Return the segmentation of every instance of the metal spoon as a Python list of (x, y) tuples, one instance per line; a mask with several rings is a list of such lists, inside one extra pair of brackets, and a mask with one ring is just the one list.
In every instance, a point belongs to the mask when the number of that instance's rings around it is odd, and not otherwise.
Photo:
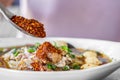
[(11, 19), (14, 15), (15, 16), (14, 14), (9, 11), (9, 10), (4, 7), (5, 6), (0, 3), (0, 11), (8, 22), (12, 24), (15, 28), (24, 33), (31, 36), (36, 37), (31, 34), (27, 32), (14, 23)]

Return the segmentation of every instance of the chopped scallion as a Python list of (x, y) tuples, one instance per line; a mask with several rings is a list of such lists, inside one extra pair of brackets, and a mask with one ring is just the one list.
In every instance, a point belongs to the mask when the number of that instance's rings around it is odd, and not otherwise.
[(56, 66), (50, 63), (48, 63), (47, 66), (48, 69), (52, 69), (55, 70), (56, 68)]
[(73, 69), (80, 69), (80, 66), (79, 65), (75, 65), (74, 64)]
[(72, 52), (71, 49), (70, 49), (66, 46), (61, 46), (62, 49), (68, 53), (71, 53)]
[(35, 51), (36, 49), (34, 47), (30, 47), (30, 49), (29, 47), (27, 51), (30, 53), (36, 52)]
[(40, 46), (40, 43), (38, 42), (36, 43), (34, 44), (36, 45), (34, 45), (36, 49)]
[(67, 65), (63, 67), (63, 70), (66, 71), (70, 69), (69, 66), (67, 66)]
[(13, 55), (16, 57), (19, 53), (18, 49), (15, 48), (13, 52)]
[(71, 58), (75, 58), (75, 55), (73, 54), (69, 54), (69, 55)]

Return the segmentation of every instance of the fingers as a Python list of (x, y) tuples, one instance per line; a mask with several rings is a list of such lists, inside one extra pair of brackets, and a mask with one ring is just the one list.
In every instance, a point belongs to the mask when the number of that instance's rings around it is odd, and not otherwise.
[(0, 0), (0, 4), (1, 3), (6, 7), (7, 7), (11, 5), (13, 5), (11, 4), (15, 1), (13, 0)]

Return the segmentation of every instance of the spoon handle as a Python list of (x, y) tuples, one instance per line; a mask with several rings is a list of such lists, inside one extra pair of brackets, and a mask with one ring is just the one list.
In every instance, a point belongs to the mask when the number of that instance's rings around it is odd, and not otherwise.
[(5, 7), (4, 5), (0, 3), (0, 8), (1, 10), (0, 11), (3, 15), (4, 17), (8, 16), (6, 17), (10, 18), (15, 15), (12, 13), (6, 8)]

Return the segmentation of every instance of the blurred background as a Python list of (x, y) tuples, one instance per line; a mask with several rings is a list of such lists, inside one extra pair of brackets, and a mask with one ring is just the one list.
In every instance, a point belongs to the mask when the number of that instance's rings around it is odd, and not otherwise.
[[(116, 41), (120, 41), (120, 0), (0, 0), (2, 2), (0, 3), (6, 4), (6, 7), (12, 12), (17, 15), (21, 15), (27, 18), (33, 18), (38, 20), (43, 23), (44, 23), (46, 31), (47, 31), (47, 36), (57, 37), (71, 37), (86, 38), (99, 39)], [(0, 13), (0, 37), (15, 37), (19, 38), (24, 37), (28, 37), (17, 30), (12, 27), (11, 24), (7, 23), (3, 16)]]

